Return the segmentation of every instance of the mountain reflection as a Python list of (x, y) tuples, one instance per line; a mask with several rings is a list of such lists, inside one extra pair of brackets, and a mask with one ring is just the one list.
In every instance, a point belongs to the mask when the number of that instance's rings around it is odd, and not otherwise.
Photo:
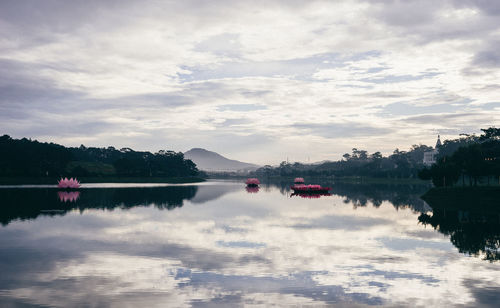
[(482, 192), (464, 192), (435, 196), (432, 195), (424, 197), (432, 208), (432, 214), (423, 213), (417, 219), (424, 225), (429, 225), (441, 233), (450, 236), (450, 240), (453, 244), (462, 253), (481, 257), (492, 262), (500, 260), (500, 209), (494, 197), (488, 191), (480, 193)]
[(111, 210), (116, 208), (125, 209), (140, 206), (153, 206), (159, 209), (164, 209), (171, 210), (175, 208), (183, 206), (183, 201), (192, 199), (196, 194), (197, 190), (197, 186), (175, 186), (173, 187), (152, 187), (130, 188), (99, 188), (68, 192), (51, 189), (0, 189), (0, 198), (2, 205), (0, 212), (0, 223), (5, 226), (14, 220), (19, 219), (23, 220), (30, 219), (34, 219), (41, 215), (63, 215), (68, 212), (77, 209), (82, 212), (88, 209), (104, 209)]

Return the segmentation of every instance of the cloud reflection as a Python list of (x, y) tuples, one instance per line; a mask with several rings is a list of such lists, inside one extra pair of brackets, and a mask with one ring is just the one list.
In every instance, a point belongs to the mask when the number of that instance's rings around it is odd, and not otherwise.
[[(29, 221), (14, 220), (0, 230), (0, 288), (5, 290), (0, 296), (8, 302), (53, 306), (81, 305), (86, 306), (138, 304), (149, 306), (272, 305), (372, 305), (419, 306), (438, 304), (445, 306), (472, 305), (477, 302), (491, 303), (492, 290), (500, 289), (498, 264), (464, 256), (455, 249), (448, 238), (418, 222), (420, 213), (409, 207), (395, 205), (385, 200), (375, 204), (368, 200), (365, 206), (358, 206), (338, 195), (312, 200), (286, 197), (276, 186), (266, 187), (257, 194), (248, 194), (237, 182), (232, 190), (222, 183), (220, 188), (224, 193), (203, 194), (217, 197), (200, 204), (184, 199), (182, 208), (174, 211), (165, 211), (153, 206), (125, 206), (141, 199), (124, 189), (115, 193), (114, 202), (128, 201), (122, 196), (129, 196), (132, 200), (119, 207), (113, 206), (104, 211), (99, 207), (87, 207), (83, 212), (69, 211), (63, 216), (41, 216)], [(83, 199), (98, 195), (85, 192), (75, 204), (83, 202), (99, 203), (101, 199)], [(396, 200), (413, 200), (402, 195)], [(218, 190), (218, 184), (204, 186)]]

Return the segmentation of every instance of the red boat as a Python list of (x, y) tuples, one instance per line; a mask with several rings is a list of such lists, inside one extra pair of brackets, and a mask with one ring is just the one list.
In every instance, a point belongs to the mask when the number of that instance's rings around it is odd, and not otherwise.
[(294, 184), (305, 184), (304, 178), (298, 177), (294, 179)]
[(303, 184), (305, 183), (303, 178), (295, 178), (294, 181), (294, 185), (291, 186), (291, 189), (297, 194), (327, 194), (330, 189), (330, 187), (323, 187), (320, 185), (307, 185)]

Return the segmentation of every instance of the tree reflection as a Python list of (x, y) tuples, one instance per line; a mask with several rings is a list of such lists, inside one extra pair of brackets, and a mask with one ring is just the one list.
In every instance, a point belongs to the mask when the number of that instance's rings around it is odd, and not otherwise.
[[(330, 194), (344, 197), (344, 203), (352, 203), (354, 207), (364, 207), (370, 204), (378, 208), (384, 201), (390, 202), (396, 208), (410, 208), (415, 211), (420, 212), (425, 212), (429, 210), (428, 205), (419, 197), (428, 190), (429, 185), (377, 184), (341, 183), (335, 183), (319, 180), (314, 182), (323, 186), (327, 186), (331, 187)], [(291, 181), (275, 181), (265, 183), (266, 186), (274, 186), (278, 188), (283, 195), (290, 193)]]
[(450, 240), (453, 244), (462, 253), (481, 257), (492, 262), (500, 260), (500, 209), (489, 191), (485, 191), (481, 193), (477, 191), (473, 192), (462, 191), (457, 193), (449, 191), (454, 194), (447, 197), (444, 195), (429, 195), (423, 196), (433, 209), (432, 214), (422, 213), (418, 219), (422, 224), (431, 226), (439, 232), (450, 236)]
[(116, 208), (125, 209), (141, 206), (153, 206), (159, 209), (164, 209), (171, 210), (178, 207), (182, 207), (184, 200), (191, 200), (196, 194), (197, 190), (197, 186), (176, 186), (174, 187), (121, 188), (105, 188), (87, 189), (79, 194), (79, 192), (63, 192), (52, 189), (0, 189), (0, 198), (2, 206), (0, 209), (0, 223), (5, 226), (12, 221), (18, 219), (24, 220), (29, 219), (34, 219), (41, 215), (63, 215), (68, 212), (76, 209), (82, 212), (88, 209), (102, 209), (112, 210)]

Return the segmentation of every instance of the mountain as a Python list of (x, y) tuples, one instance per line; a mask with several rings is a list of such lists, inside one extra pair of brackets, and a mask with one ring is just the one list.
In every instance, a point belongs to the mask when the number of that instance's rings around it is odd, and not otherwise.
[(326, 163), (330, 163), (334, 161), (328, 160), (325, 160), (321, 161), (312, 163), (308, 163), (308, 164), (313, 165), (321, 165)]
[(199, 148), (194, 148), (184, 153), (184, 157), (193, 161), (197, 165), (198, 169), (206, 171), (246, 171), (255, 170), (260, 167), (254, 164), (242, 162), (236, 160), (232, 160), (225, 157), (215, 152), (209, 151), (205, 149)]

